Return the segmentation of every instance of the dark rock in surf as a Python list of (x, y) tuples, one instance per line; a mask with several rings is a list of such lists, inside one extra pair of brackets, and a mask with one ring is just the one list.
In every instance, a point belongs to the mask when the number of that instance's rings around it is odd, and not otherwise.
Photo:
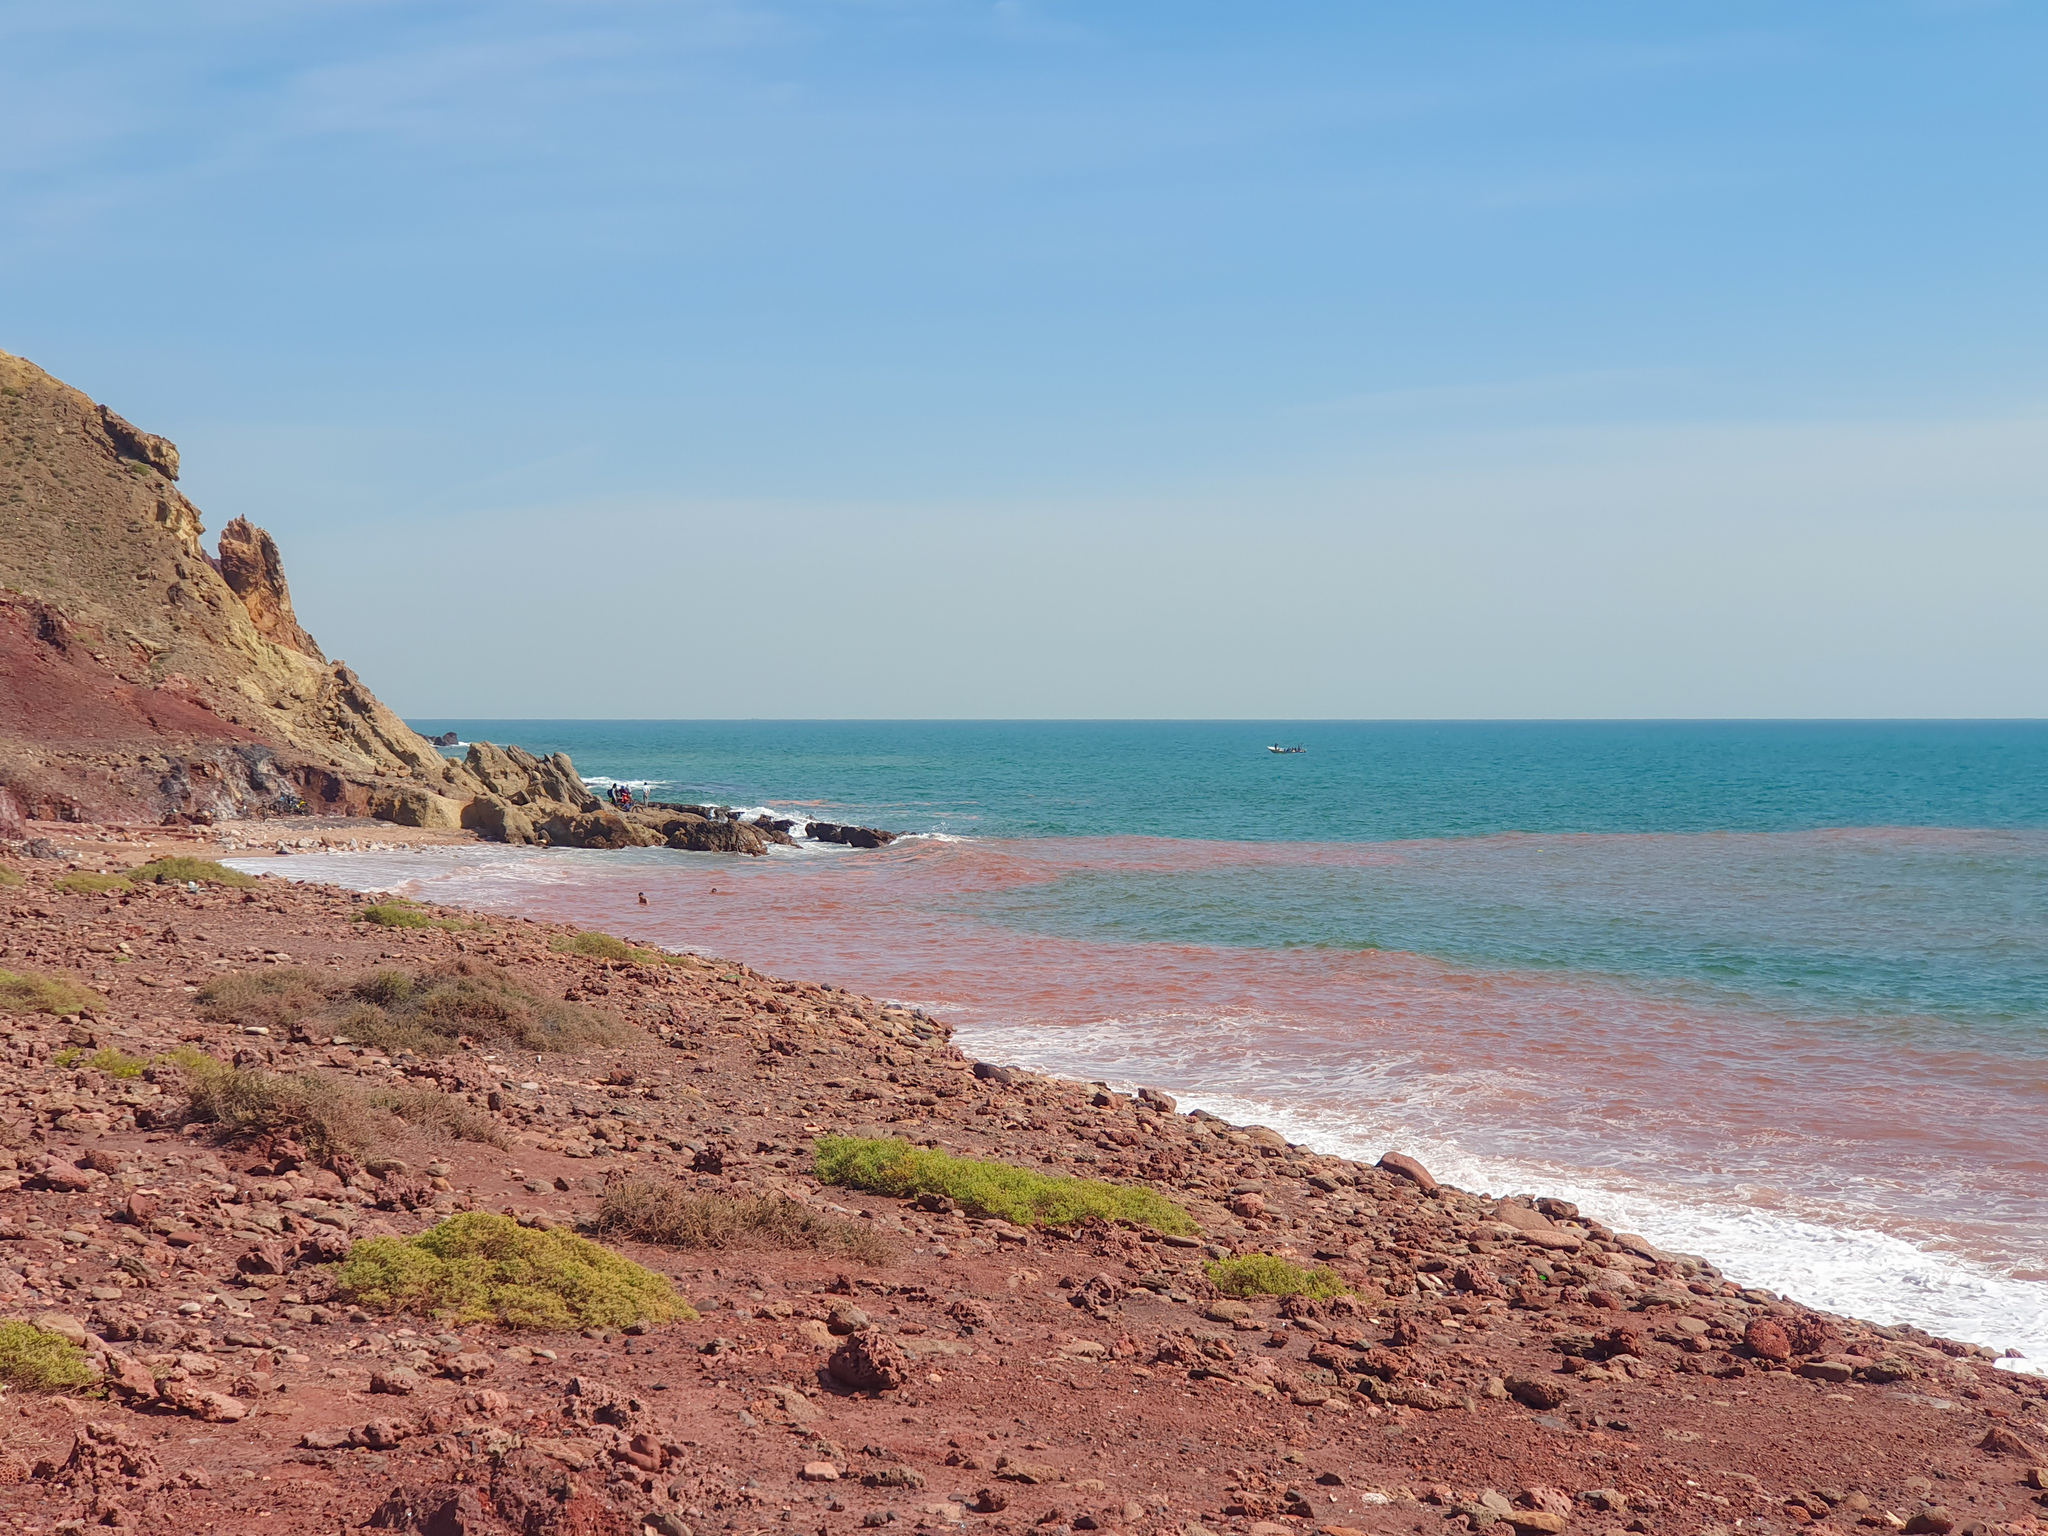
[(877, 829), (818, 821), (812, 821), (807, 826), (806, 835), (812, 840), (865, 849), (881, 848), (894, 841), (899, 834)]
[(700, 817), (687, 815), (665, 818), (658, 826), (669, 848), (685, 851), (733, 853), (761, 856), (767, 852), (768, 840), (758, 828), (735, 820), (710, 820)]

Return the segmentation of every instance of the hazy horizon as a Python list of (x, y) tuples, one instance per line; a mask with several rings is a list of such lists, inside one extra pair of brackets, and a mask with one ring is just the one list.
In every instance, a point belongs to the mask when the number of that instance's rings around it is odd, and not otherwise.
[(186, 488), (214, 528), (243, 515), (276, 534), (304, 625), (405, 717), (1012, 719), (2030, 719), (2048, 716), (2048, 292), (2035, 146), (2048, 136), (2047, 15), (2009, 3), (1480, 7), (1463, 11), (841, 0), (214, 1), (172, 9), (99, 1), (0, 17), (0, 79), (21, 126), (0, 156), (0, 342), (183, 448)]

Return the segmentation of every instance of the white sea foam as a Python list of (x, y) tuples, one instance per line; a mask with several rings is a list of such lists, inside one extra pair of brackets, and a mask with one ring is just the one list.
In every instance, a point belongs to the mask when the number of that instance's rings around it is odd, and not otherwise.
[(1403, 1123), (1400, 1105), (1311, 1106), (1266, 1096), (1250, 1085), (1229, 1089), (1175, 1078), (1166, 1064), (1143, 1065), (1144, 1031), (1114, 1027), (1115, 1048), (1099, 1029), (1039, 1031), (956, 1026), (955, 1040), (964, 1049), (1130, 1090), (1149, 1085), (1174, 1094), (1183, 1110), (1202, 1108), (1236, 1123), (1262, 1123), (1314, 1149), (1371, 1163), (1390, 1148), (1409, 1152), (1449, 1184), (1498, 1194), (1539, 1193), (1574, 1201), (1620, 1230), (1635, 1231), (1663, 1248), (1704, 1256), (1744, 1284), (1762, 1286), (1818, 1308), (1887, 1324), (1911, 1324), (1941, 1336), (2021, 1352), (2024, 1358), (2000, 1362), (2007, 1368), (2048, 1375), (2048, 1283), (2018, 1278), (1891, 1234), (1853, 1225), (1834, 1226), (1656, 1183), (1597, 1170), (1522, 1162), (1478, 1155), (1454, 1139), (1417, 1133)]

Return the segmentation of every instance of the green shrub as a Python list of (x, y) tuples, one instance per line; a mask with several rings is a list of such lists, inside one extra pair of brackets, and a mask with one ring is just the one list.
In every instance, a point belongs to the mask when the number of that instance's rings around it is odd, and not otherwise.
[(454, 1216), (411, 1238), (379, 1237), (356, 1244), (337, 1270), (336, 1295), (344, 1301), (385, 1312), (405, 1312), (458, 1324), (496, 1321), (507, 1326), (559, 1330), (583, 1327), (619, 1327), (636, 1322), (691, 1321), (698, 1316), (663, 1277), (572, 1233), (525, 1228), (507, 1217), (477, 1212)]
[(717, 1193), (696, 1194), (674, 1183), (645, 1179), (629, 1179), (611, 1187), (603, 1197), (593, 1228), (601, 1236), (616, 1235), (668, 1247), (717, 1250), (729, 1248), (806, 1249), (842, 1254), (870, 1266), (885, 1263), (895, 1255), (890, 1244), (866, 1222), (835, 1219), (782, 1196), (741, 1197)]
[(66, 1016), (105, 1006), (107, 1000), (96, 992), (67, 980), (0, 969), (0, 1012), (19, 1014), (42, 1012)]
[(216, 862), (184, 856), (171, 856), (156, 860), (127, 872), (131, 880), (162, 883), (183, 883), (190, 882), (239, 888), (255, 886), (258, 882), (255, 877), (228, 868)]
[(824, 1136), (816, 1142), (815, 1169), (820, 1180), (902, 1198), (934, 1192), (951, 1198), (971, 1215), (999, 1217), (1017, 1224), (1066, 1225), (1094, 1216), (1174, 1234), (1192, 1234), (1199, 1229), (1187, 1212), (1149, 1188), (1045, 1174), (1010, 1164), (961, 1158), (899, 1140)]
[(93, 1377), (84, 1352), (65, 1338), (22, 1321), (0, 1321), (0, 1384), (31, 1391), (57, 1391), (89, 1385)]
[(8, 866), (0, 865), (0, 889), (16, 887), (24, 884), (24, 877)]
[(634, 958), (634, 948), (618, 938), (602, 932), (586, 931), (577, 934), (572, 938), (557, 938), (551, 942), (550, 949), (560, 953), (572, 953), (615, 961), (624, 961)]
[(81, 1064), (120, 1079), (132, 1079), (141, 1076), (145, 1063), (114, 1048), (103, 1048), (92, 1054), (84, 1048), (70, 1048), (54, 1054), (52, 1062), (60, 1068), (69, 1069)]
[(1334, 1271), (1324, 1266), (1308, 1270), (1275, 1255), (1254, 1254), (1209, 1262), (1204, 1267), (1215, 1287), (1229, 1296), (1242, 1297), (1257, 1295), (1285, 1296), (1298, 1294), (1321, 1300), (1349, 1292), (1349, 1288)]
[(427, 928), (435, 926), (434, 919), (415, 905), (395, 900), (389, 900), (361, 908), (355, 913), (353, 921), (391, 928)]
[(259, 1069), (230, 1066), (188, 1047), (169, 1058), (185, 1075), (185, 1120), (217, 1126), (224, 1136), (243, 1139), (287, 1133), (316, 1153), (339, 1151), (359, 1156), (376, 1142), (368, 1104), (361, 1096), (332, 1079), (310, 1072), (281, 1075)]
[(131, 883), (126, 875), (115, 873), (76, 872), (65, 876), (55, 882), (54, 889), (61, 893), (91, 895), (131, 889)]
[(570, 937), (557, 937), (550, 942), (550, 949), (558, 953), (570, 953), (618, 962), (630, 961), (649, 965), (672, 964), (694, 964), (693, 958), (652, 947), (634, 945), (603, 932), (585, 931)]

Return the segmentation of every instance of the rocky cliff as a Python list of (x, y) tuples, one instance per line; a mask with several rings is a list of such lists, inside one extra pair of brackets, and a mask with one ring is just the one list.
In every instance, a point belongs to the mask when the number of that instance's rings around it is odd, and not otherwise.
[(302, 799), (315, 811), (373, 815), (411, 825), (454, 827), (486, 786), (406, 726), (341, 662), (327, 660), (294, 611), (277, 546), (268, 533), (238, 518), (223, 531), (215, 555), (204, 549), (200, 511), (178, 489), (179, 451), (25, 360), (0, 351), (0, 823), (30, 815), (59, 819), (220, 818), (254, 814)]
[[(640, 808), (624, 815), (589, 792), (566, 755), (538, 758), (517, 748), (473, 743), (465, 762), (452, 761), (385, 707), (343, 662), (329, 660), (296, 614), (276, 541), (241, 517), (229, 522), (208, 554), (200, 512), (178, 487), (179, 450), (21, 358), (0, 351), (0, 838), (21, 836), (24, 818), (88, 821), (212, 821), (297, 811), (370, 816), (421, 828), (467, 828), (491, 840), (605, 848), (648, 846), (760, 854), (788, 830), (701, 807)], [(878, 847), (890, 835), (836, 827), (837, 840)]]

